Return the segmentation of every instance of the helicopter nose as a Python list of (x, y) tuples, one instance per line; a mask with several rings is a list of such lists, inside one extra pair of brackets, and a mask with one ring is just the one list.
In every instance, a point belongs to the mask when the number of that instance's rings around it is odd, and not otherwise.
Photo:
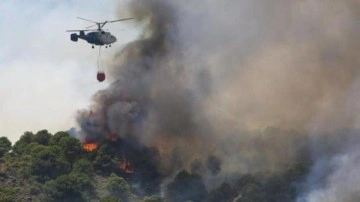
[(117, 39), (114, 35), (113, 40), (115, 43), (117, 40)]

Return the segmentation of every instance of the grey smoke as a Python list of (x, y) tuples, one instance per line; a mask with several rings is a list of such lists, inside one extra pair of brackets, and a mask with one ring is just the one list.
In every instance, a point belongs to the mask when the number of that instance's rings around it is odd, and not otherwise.
[[(221, 159), (221, 169), (217, 176), (207, 176), (208, 181), (222, 179), (233, 173), (266, 172), (278, 172), (286, 165), (311, 156), (314, 166), (307, 182), (309, 187), (313, 179), (318, 188), (314, 191), (309, 188), (299, 200), (312, 201), (324, 201), (323, 193), (337, 201), (351, 201), (358, 198), (353, 189), (337, 189), (345, 186), (360, 187), (358, 179), (348, 180), (349, 176), (344, 171), (359, 175), (359, 171), (352, 169), (359, 154), (346, 140), (326, 137), (335, 130), (344, 127), (359, 127), (359, 103), (360, 43), (359, 39), (360, 3), (355, 0), (336, 1), (284, 0), (229, 0), (225, 1), (207, 0), (198, 1), (172, 0), (135, 0), (130, 2), (128, 12), (140, 22), (147, 25), (140, 38), (119, 51), (113, 60), (107, 61), (112, 85), (95, 95), (93, 106), (79, 113), (78, 120), (85, 138), (100, 139), (112, 133), (120, 136), (131, 135), (139, 139), (143, 144), (156, 147), (159, 151), (162, 164), (158, 166), (164, 174), (171, 175), (182, 169), (199, 170), (203, 165), (194, 162), (206, 162), (211, 155)], [(322, 148), (323, 138), (333, 145), (332, 152)], [(355, 138), (351, 145), (359, 145), (359, 141)], [(317, 181), (321, 172), (323, 181)]]

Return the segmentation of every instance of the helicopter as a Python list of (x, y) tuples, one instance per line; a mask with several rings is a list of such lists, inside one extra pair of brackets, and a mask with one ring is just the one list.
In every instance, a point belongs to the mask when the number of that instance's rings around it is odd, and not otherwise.
[[(117, 20), (107, 21), (101, 22), (97, 22), (83, 18), (79, 17), (76, 17), (79, 19), (91, 22), (97, 24), (87, 27), (85, 28), (87, 29), (79, 30), (65, 30), (68, 32), (79, 32), (79, 35), (75, 33), (71, 34), (70, 37), (71, 41), (77, 42), (79, 40), (77, 39), (82, 39), (86, 41), (91, 44), (92, 44), (92, 48), (94, 48), (94, 45), (103, 46), (104, 44), (106, 48), (111, 46), (111, 44), (117, 41), (116, 37), (114, 36), (109, 32), (107, 32), (102, 29), (105, 25), (106, 24), (116, 22), (130, 20), (134, 18), (125, 18)], [(97, 25), (99, 27), (96, 29), (88, 29), (95, 26)], [(90, 32), (88, 33), (84, 34), (86, 33), (84, 32)]]

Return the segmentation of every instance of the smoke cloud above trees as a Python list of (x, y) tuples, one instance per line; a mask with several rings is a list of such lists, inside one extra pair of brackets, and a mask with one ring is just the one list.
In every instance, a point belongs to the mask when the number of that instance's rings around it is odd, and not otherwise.
[(358, 175), (356, 160), (359, 155), (359, 133), (354, 129), (342, 129), (359, 127), (359, 115), (360, 105), (357, 101), (359, 96), (360, 50), (359, 33), (360, 5), (356, 0), (304, 1), (267, 0), (223, 1), (210, 0), (196, 1), (135, 0), (129, 3), (127, 7), (119, 6), (119, 14), (126, 10), (145, 29), (138, 40), (128, 44), (111, 59), (106, 62), (112, 83), (107, 89), (97, 92), (93, 98), (93, 105), (87, 109), (79, 111), (77, 119), (81, 128), (80, 138), (85, 141), (100, 141), (114, 135), (123, 139), (135, 138), (143, 145), (156, 148), (159, 153), (160, 163), (157, 167), (163, 175), (171, 177), (183, 169), (202, 173), (208, 187), (237, 175), (256, 172), (273, 173), (281, 172), (284, 166), (301, 161), (310, 162), (312, 166), (298, 201), (353, 201), (360, 198), (353, 189), (339, 189), (339, 187), (360, 187), (360, 180), (349, 177)]

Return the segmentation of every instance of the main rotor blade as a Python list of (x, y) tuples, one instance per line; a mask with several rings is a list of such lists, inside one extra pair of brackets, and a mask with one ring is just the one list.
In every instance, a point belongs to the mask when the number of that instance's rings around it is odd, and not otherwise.
[(122, 19), (110, 21), (107, 21), (107, 23), (117, 22), (120, 21), (124, 21), (133, 19), (135, 18), (126, 18)]
[(66, 32), (72, 32), (85, 31), (97, 31), (97, 29), (86, 29), (84, 30), (66, 30)]
[(100, 22), (97, 22), (83, 18), (79, 17), (76, 18), (87, 21), (98, 24)]
[(87, 27), (85, 28), (87, 29), (98, 25), (92, 25)]

